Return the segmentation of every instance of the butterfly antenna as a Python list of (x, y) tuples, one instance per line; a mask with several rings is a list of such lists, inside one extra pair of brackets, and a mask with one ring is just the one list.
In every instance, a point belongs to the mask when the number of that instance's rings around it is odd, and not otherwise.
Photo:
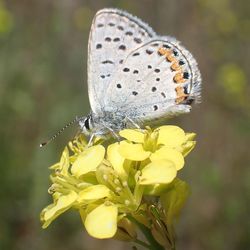
[(75, 119), (67, 124), (56, 133), (50, 138), (46, 141), (41, 143), (39, 146), (42, 147), (46, 146), (48, 144), (52, 141), (59, 135), (67, 128), (69, 127), (78, 121), (79, 121), (79, 119), (77, 116)]

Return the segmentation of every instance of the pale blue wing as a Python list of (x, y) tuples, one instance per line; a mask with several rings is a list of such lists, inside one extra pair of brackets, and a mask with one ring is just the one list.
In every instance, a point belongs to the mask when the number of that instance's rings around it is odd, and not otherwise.
[(146, 24), (139, 19), (123, 11), (115, 9), (102, 9), (95, 16), (92, 25), (89, 38), (88, 57), (88, 86), (90, 103), (92, 111), (97, 114), (101, 115), (104, 105), (103, 100), (107, 94), (107, 90), (119, 66), (123, 64), (124, 60), (131, 52), (145, 43), (151, 38), (155, 36), (154, 31)]
[(125, 59), (123, 65), (119, 66), (112, 81), (109, 85), (106, 93), (104, 106), (106, 111), (111, 112), (124, 114), (135, 121), (144, 121), (158, 119), (165, 117), (172, 116), (177, 114), (189, 112), (192, 101), (198, 101), (200, 94), (201, 77), (195, 60), (191, 54), (173, 38), (169, 37), (157, 37), (141, 45), (138, 49), (133, 50)]

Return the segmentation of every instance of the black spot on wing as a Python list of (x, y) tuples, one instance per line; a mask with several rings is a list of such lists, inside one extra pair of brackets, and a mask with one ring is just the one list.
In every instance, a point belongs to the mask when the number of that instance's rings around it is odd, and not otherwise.
[(179, 63), (180, 66), (185, 64), (186, 63), (182, 60), (180, 60)]
[(131, 70), (128, 68), (124, 68), (123, 71), (125, 72), (129, 72)]
[(188, 94), (188, 91), (187, 86), (185, 86), (183, 87), (184, 93), (184, 94)]
[(125, 35), (130, 36), (134, 35), (133, 34), (133, 32), (129, 31), (128, 30), (125, 34)]
[(140, 38), (134, 38), (134, 41), (139, 44), (143, 42), (142, 41)]
[(132, 54), (133, 57), (138, 56), (141, 54), (139, 52), (135, 52), (137, 53)]
[(143, 36), (145, 36), (146, 35), (144, 31), (140, 30), (139, 29), (139, 33)]
[(150, 46), (154, 47), (158, 47), (160, 45), (158, 43), (154, 43)]
[(154, 52), (151, 50), (147, 49), (146, 52), (149, 56), (150, 55)]
[(174, 49), (173, 52), (174, 56), (178, 56), (178, 54), (177, 50)]
[(102, 48), (102, 44), (97, 44), (96, 47), (96, 49), (101, 49)]
[(101, 63), (103, 64), (114, 64), (114, 62), (110, 60), (106, 60)]
[(192, 98), (188, 99), (184, 102), (188, 105), (191, 105), (193, 103), (194, 99)]
[(126, 50), (126, 46), (124, 45), (120, 45), (119, 48), (121, 50)]
[(189, 73), (188, 72), (184, 72), (183, 75), (184, 80), (185, 79), (189, 79)]
[(110, 42), (111, 42), (111, 38), (110, 37), (106, 37), (105, 40), (105, 41)]
[(171, 47), (169, 45), (165, 44), (162, 46), (167, 49), (170, 49)]

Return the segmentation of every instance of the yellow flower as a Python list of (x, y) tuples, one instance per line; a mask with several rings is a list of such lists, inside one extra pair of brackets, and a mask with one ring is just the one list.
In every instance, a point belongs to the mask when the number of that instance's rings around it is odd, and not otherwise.
[(86, 206), (96, 201), (107, 198), (110, 194), (110, 190), (105, 186), (97, 183), (96, 178), (91, 177), (91, 172), (93, 173), (98, 165), (102, 162), (104, 158), (105, 151), (104, 146), (98, 145), (88, 148), (84, 148), (83, 145), (78, 143), (83, 139), (79, 138), (74, 141), (75, 145), (70, 142), (70, 147), (75, 154), (70, 157), (68, 147), (65, 147), (61, 157), (60, 162), (55, 164), (50, 168), (56, 171), (50, 176), (53, 183), (49, 190), (49, 192), (53, 194), (53, 203), (45, 208), (41, 213), (41, 220), (43, 223), (43, 228), (45, 228), (55, 219), (61, 214), (72, 207), (78, 208), (82, 206)]
[[(162, 126), (153, 130), (149, 128), (145, 130), (137, 130), (127, 129), (120, 131), (120, 135), (125, 140), (111, 144), (106, 147), (100, 144), (100, 140), (95, 140), (94, 145), (89, 147), (85, 138), (81, 135), (75, 138), (64, 150), (59, 162), (50, 167), (53, 172), (50, 177), (52, 182), (49, 192), (52, 193), (53, 203), (45, 208), (41, 213), (41, 219), (44, 229), (55, 219), (61, 214), (71, 208), (78, 210), (81, 216), (84, 225), (88, 233), (93, 237), (102, 239), (117, 236), (123, 237), (135, 240), (136, 235), (132, 229), (130, 223), (123, 223), (131, 216), (140, 220), (147, 227), (151, 222), (147, 216), (147, 210), (150, 204), (150, 199), (144, 199), (145, 195), (150, 196), (157, 197), (162, 200), (163, 207), (170, 211), (170, 214), (175, 214), (179, 208), (178, 205), (170, 206), (175, 189), (180, 189), (178, 185), (173, 186), (176, 181), (177, 172), (184, 167), (184, 157), (195, 147), (195, 141), (193, 141), (195, 134), (191, 133), (185, 133), (181, 128), (174, 126)], [(119, 224), (126, 224), (129, 233), (123, 233), (118, 227)]]
[[(163, 147), (173, 149), (181, 153), (185, 156), (193, 149), (195, 145), (195, 141), (193, 141), (194, 137), (195, 137), (195, 133), (186, 133), (180, 128), (176, 126), (168, 125), (170, 126), (162, 126), (158, 128), (153, 131), (149, 128), (144, 131), (128, 129), (123, 130), (119, 133), (123, 138), (127, 139), (126, 144), (124, 142), (120, 150), (121, 155), (128, 159), (135, 159), (138, 157), (137, 154), (141, 154), (142, 159), (150, 152), (155, 152)], [(135, 147), (137, 151), (133, 153), (131, 146), (128, 142), (133, 142), (133, 145), (138, 145)]]
[[(144, 131), (128, 129), (122, 130), (120, 133), (121, 136), (127, 139), (127, 140), (120, 143), (118, 150), (121, 156), (122, 156), (126, 159), (134, 161), (142, 161), (149, 160), (148, 165), (142, 169), (142, 180), (140, 185), (162, 183), (169, 183), (176, 177), (177, 171), (184, 167), (184, 157), (194, 148), (195, 142), (191, 140), (194, 138), (195, 134), (187, 134), (180, 128), (176, 126), (161, 126), (153, 131), (149, 128)], [(173, 170), (174, 167), (176, 171)]]
[(55, 200), (54, 204), (50, 205), (44, 209), (41, 213), (41, 221), (45, 223), (43, 223), (43, 228), (44, 228), (48, 227), (51, 222), (61, 214), (70, 208), (77, 198), (77, 194), (73, 191), (72, 190), (69, 194), (63, 195), (62, 195), (56, 199)]
[(168, 160), (163, 159), (159, 160), (158, 159), (154, 161), (153, 161), (145, 166), (142, 170), (142, 173), (139, 180), (140, 185), (169, 183), (176, 177), (177, 171), (173, 162)]
[(116, 232), (117, 228), (117, 222), (118, 210), (116, 206), (111, 204), (102, 204), (90, 212), (86, 217), (84, 224), (87, 231), (90, 235), (96, 238), (102, 239), (106, 238), (110, 238), (114, 236)]
[(71, 171), (74, 176), (79, 177), (89, 172), (94, 171), (95, 171), (98, 166), (102, 161), (104, 158), (105, 151), (104, 147), (100, 145), (96, 145), (89, 148), (80, 153), (74, 163), (72, 164)]
[(101, 199), (110, 195), (110, 190), (104, 185), (98, 184), (96, 185), (90, 186), (86, 188), (79, 192), (77, 201), (80, 202), (82, 202), (92, 200), (96, 200)]

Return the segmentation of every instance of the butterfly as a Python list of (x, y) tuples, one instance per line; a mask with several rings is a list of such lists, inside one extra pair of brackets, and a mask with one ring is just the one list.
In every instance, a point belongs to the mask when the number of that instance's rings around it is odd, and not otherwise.
[(190, 112), (192, 103), (199, 102), (200, 98), (201, 82), (201, 76), (196, 61), (189, 51), (184, 48), (175, 38), (168, 36), (160, 36), (155, 33), (151, 27), (138, 18), (124, 11), (110, 8), (106, 8), (97, 12), (93, 20), (89, 36), (88, 51), (88, 91), (91, 109), (89, 115), (82, 117), (78, 117), (65, 127), (67, 127), (73, 123), (78, 122), (83, 133), (92, 137), (113, 135), (116, 136), (117, 132), (125, 128), (141, 128), (147, 125), (153, 125), (162, 122), (167, 118), (181, 114)]

